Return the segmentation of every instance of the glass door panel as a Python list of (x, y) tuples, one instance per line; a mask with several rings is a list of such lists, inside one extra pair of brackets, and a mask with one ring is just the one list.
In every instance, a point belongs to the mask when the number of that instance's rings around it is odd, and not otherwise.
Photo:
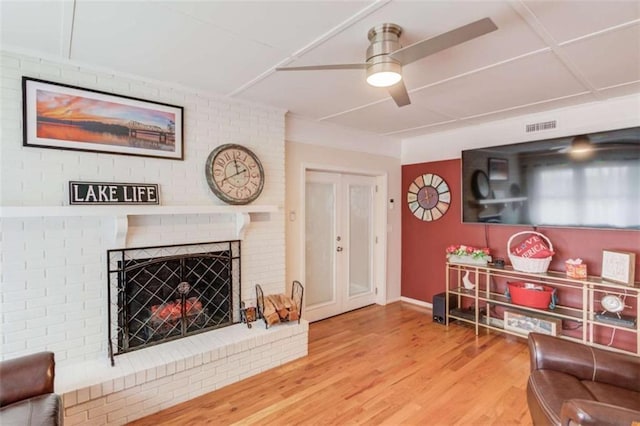
[(349, 225), (349, 287), (348, 292), (349, 296), (354, 296), (372, 292), (372, 264), (373, 242), (373, 187), (370, 185), (349, 185), (349, 217), (348, 221)]
[(305, 225), (306, 245), (305, 258), (305, 293), (307, 306), (316, 305), (335, 301), (335, 245), (334, 241), (335, 229), (335, 185), (331, 183), (306, 181), (305, 212), (306, 216)]

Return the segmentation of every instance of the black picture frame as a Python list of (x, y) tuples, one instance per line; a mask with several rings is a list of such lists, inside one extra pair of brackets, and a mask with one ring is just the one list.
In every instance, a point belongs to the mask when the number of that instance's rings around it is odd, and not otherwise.
[(489, 180), (494, 181), (507, 181), (509, 172), (508, 167), (508, 160), (499, 158), (488, 158), (488, 164)]
[(45, 148), (138, 156), (177, 160), (184, 160), (184, 142), (183, 135), (184, 111), (183, 107), (59, 83), (22, 76), (23, 109), (23, 146), (28, 147)]

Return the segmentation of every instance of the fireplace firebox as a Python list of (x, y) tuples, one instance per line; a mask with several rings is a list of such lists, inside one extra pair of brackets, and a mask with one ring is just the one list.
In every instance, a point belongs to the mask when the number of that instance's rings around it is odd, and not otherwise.
[(204, 243), (110, 250), (107, 253), (109, 267), (108, 272), (109, 356), (114, 366), (114, 356), (179, 338), (240, 322), (240, 241)]

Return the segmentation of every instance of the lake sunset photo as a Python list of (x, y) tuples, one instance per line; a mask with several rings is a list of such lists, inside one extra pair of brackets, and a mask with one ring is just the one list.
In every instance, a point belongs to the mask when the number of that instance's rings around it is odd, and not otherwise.
[(57, 147), (64, 149), (71, 149), (153, 156), (168, 158), (182, 157), (182, 108), (164, 104), (153, 103), (136, 99), (25, 78), (24, 86), (25, 102), (25, 120), (27, 125), (26, 146)]

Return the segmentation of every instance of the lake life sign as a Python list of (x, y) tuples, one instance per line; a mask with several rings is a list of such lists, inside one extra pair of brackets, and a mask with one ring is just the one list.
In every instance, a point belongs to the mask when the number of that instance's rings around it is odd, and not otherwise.
[(115, 183), (107, 182), (87, 182), (69, 181), (69, 201), (71, 205), (98, 205), (96, 204), (111, 205), (116, 204), (159, 205), (158, 184), (152, 184)]

